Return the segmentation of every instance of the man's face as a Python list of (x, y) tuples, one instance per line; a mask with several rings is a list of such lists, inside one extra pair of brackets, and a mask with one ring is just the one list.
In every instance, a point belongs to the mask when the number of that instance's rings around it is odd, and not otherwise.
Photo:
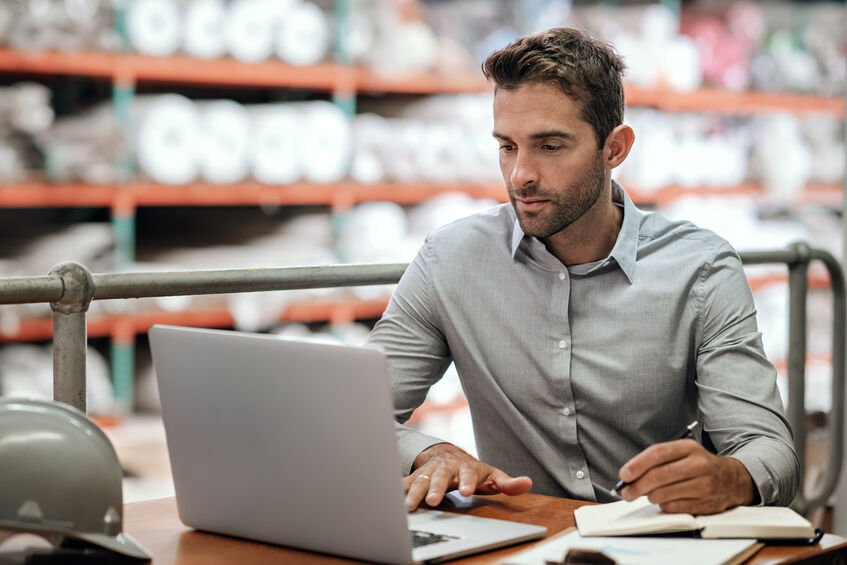
[(598, 150), (593, 128), (581, 117), (577, 103), (572, 100), (555, 84), (530, 83), (513, 90), (497, 89), (494, 96), (494, 136), (500, 144), (499, 163), (508, 192), (522, 230), (528, 235), (543, 239), (561, 231), (584, 216), (592, 207), (603, 192), (607, 174), (602, 158), (602, 150)]

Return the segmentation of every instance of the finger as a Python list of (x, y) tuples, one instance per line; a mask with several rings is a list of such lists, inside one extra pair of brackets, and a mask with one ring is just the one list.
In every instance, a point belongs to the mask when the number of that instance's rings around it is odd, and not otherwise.
[(635, 456), (622, 466), (619, 472), (620, 479), (632, 484), (648, 471), (653, 468), (685, 457), (698, 447), (703, 448), (693, 440), (686, 439), (655, 444), (647, 448)]
[(423, 500), (429, 489), (431, 477), (423, 473), (408, 477), (409, 483), (405, 500), (407, 510), (411, 512), (417, 508)]
[(455, 486), (455, 474), (451, 468), (441, 467), (434, 471), (430, 482), (428, 491), (425, 498), (426, 503), (431, 506), (436, 506), (441, 503), (446, 492)]
[(680, 501), (690, 501), (708, 498), (707, 481), (699, 477), (683, 480), (657, 488), (650, 492), (647, 496), (649, 501), (655, 504), (664, 505)]
[(625, 500), (633, 500), (643, 495), (652, 495), (656, 490), (685, 481), (692, 479), (700, 475), (698, 471), (699, 467), (696, 463), (691, 462), (692, 457), (684, 457), (680, 459), (667, 463), (658, 465), (646, 471), (640, 478), (623, 489), (622, 496)]
[(493, 468), (491, 475), (491, 482), (492, 492), (501, 492), (508, 495), (516, 495), (528, 492), (532, 486), (532, 480), (526, 476), (512, 477), (499, 469)]
[(477, 468), (467, 465), (463, 465), (459, 470), (458, 475), (459, 493), (463, 496), (470, 496), (484, 485), (485, 481), (485, 478), (480, 476)]

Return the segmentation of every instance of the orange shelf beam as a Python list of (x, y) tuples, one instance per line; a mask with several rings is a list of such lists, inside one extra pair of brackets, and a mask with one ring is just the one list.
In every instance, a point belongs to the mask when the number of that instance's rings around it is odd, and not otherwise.
[(404, 204), (414, 204), (447, 192), (462, 192), (477, 198), (490, 198), (500, 201), (506, 201), (506, 192), (500, 183), (478, 184), (379, 183), (366, 185), (349, 182), (330, 184), (297, 183), (289, 185), (271, 186), (248, 182), (231, 185), (216, 185), (208, 183), (195, 183), (179, 186), (165, 186), (152, 183), (132, 183), (120, 186), (97, 186), (81, 184), (52, 184), (41, 182), (29, 182), (13, 185), (0, 185), (0, 208), (81, 207), (114, 207), (118, 205), (141, 206), (226, 206), (249, 205), (324, 205), (343, 206), (365, 201), (386, 200)]
[[(645, 190), (626, 185), (627, 192), (634, 202), (661, 205), (671, 203), (685, 196), (703, 197), (716, 196), (724, 197), (741, 196), (767, 201), (768, 193), (762, 185), (754, 183), (746, 183), (735, 186), (686, 186), (672, 185), (663, 187), (656, 190)], [(806, 186), (801, 194), (790, 201), (795, 204), (814, 203), (841, 207), (844, 190), (840, 184), (831, 184), (811, 183)]]
[(469, 74), (465, 75), (446, 75), (422, 72), (414, 73), (379, 73), (368, 69), (358, 68), (355, 75), (355, 84), (358, 91), (377, 93), (392, 92), (422, 94), (457, 93), (478, 93), (487, 92), (492, 89), (482, 76)]
[(50, 52), (23, 52), (0, 48), (0, 70), (5, 72), (76, 75), (110, 78), (123, 82), (130, 81), (148, 81), (179, 84), (210, 84), (215, 85), (304, 88), (322, 90), (331, 90), (342, 84), (349, 83), (351, 70), (337, 65), (323, 64), (304, 67), (292, 66), (279, 61), (269, 61), (252, 64), (247, 64), (231, 59), (204, 60), (183, 56), (161, 58), (140, 55), (96, 52), (72, 53)]
[(647, 106), (669, 111), (712, 111), (728, 114), (738, 114), (742, 115), (781, 112), (797, 114), (825, 113), (845, 117), (845, 100), (838, 98), (828, 98), (810, 95), (796, 94), (775, 94), (759, 92), (736, 92), (712, 88), (704, 88), (690, 92), (679, 92), (661, 89), (646, 89), (630, 86), (624, 87), (627, 104), (631, 106)]
[(411, 424), (419, 423), (434, 416), (451, 416), (462, 410), (466, 410), (469, 405), (465, 396), (461, 395), (448, 404), (441, 405), (437, 405), (429, 401), (426, 401), (414, 411), (408, 421)]
[[(748, 273), (748, 279), (752, 291), (754, 292), (775, 284), (787, 286), (789, 278), (786, 270), (785, 272), (764, 274), (754, 273)], [(830, 288), (830, 280), (827, 272), (824, 270), (809, 270), (808, 279), (809, 290), (826, 290)]]
[[(378, 92), (399, 92), (423, 94), (471, 92), (485, 92), (490, 88), (480, 75), (441, 75), (434, 73), (383, 74), (367, 69), (348, 67), (328, 63), (309, 66), (292, 66), (277, 60), (247, 64), (229, 58), (205, 60), (182, 56), (160, 58), (133, 54), (90, 52), (72, 53), (50, 52), (24, 52), (0, 48), (0, 71), (11, 73), (78, 75), (111, 78), (118, 82), (149, 81), (178, 84), (199, 84), (253, 87), (284, 87), (323, 90)], [(630, 106), (647, 106), (669, 111), (712, 111), (734, 114), (754, 114), (770, 112), (813, 113), (827, 113), (845, 117), (845, 100), (798, 94), (777, 94), (754, 92), (735, 92), (712, 88), (704, 88), (689, 92), (680, 92), (664, 89), (646, 89), (628, 85), (625, 93)]]
[[(198, 327), (221, 328), (233, 327), (234, 319), (226, 309), (209, 309), (178, 312), (169, 312), (161, 311), (109, 316), (93, 316), (88, 319), (88, 337), (107, 337), (114, 336), (116, 332), (125, 332), (130, 329), (136, 334), (145, 334), (153, 324), (166, 324)], [(358, 300), (322, 300), (308, 301), (292, 304), (286, 310), (280, 320), (287, 322), (304, 322), (347, 321), (380, 317), (387, 306), (387, 299)], [(52, 338), (52, 318), (51, 317), (22, 320), (18, 331), (13, 335), (0, 335), (0, 342), (22, 342), (48, 340)]]
[[(0, 185), (0, 208), (99, 207), (180, 206), (328, 205), (342, 208), (360, 202), (382, 200), (405, 204), (415, 204), (448, 192), (461, 192), (476, 198), (489, 198), (501, 202), (507, 202), (506, 190), (500, 182), (475, 184), (461, 183), (450, 184), (404, 183), (385, 182), (365, 185), (351, 182), (332, 184), (295, 183), (290, 185), (270, 186), (254, 182), (246, 182), (233, 185), (218, 185), (201, 182), (178, 186), (168, 186), (139, 182), (118, 186), (101, 186), (81, 184), (52, 184), (36, 181), (12, 185)], [(685, 196), (724, 196), (743, 195), (755, 198), (767, 199), (767, 194), (760, 185), (750, 183), (732, 187), (695, 187), (667, 186), (652, 192), (627, 186), (627, 190), (636, 203), (666, 204)], [(840, 206), (843, 199), (843, 188), (839, 185), (810, 184), (797, 200), (802, 203), (818, 203)]]

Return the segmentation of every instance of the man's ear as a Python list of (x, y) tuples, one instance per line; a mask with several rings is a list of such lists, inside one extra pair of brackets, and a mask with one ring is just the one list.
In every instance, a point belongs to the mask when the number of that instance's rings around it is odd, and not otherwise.
[(607, 138), (603, 151), (603, 155), (606, 166), (610, 169), (616, 168), (623, 162), (629, 153), (633, 145), (635, 137), (633, 129), (629, 125), (621, 124), (614, 128)]

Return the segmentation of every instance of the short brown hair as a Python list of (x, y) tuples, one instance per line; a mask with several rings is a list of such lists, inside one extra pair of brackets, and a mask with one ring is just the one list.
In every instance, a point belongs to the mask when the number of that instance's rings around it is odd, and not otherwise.
[(603, 147), (610, 132), (623, 121), (625, 103), (622, 76), (626, 66), (612, 46), (591, 36), (588, 32), (574, 27), (558, 27), (539, 33), (522, 37), (488, 56), (482, 65), (483, 74), (499, 88), (511, 90), (528, 83), (555, 82), (560, 86), (564, 93), (580, 105), (583, 119), (593, 126), (599, 149)]

